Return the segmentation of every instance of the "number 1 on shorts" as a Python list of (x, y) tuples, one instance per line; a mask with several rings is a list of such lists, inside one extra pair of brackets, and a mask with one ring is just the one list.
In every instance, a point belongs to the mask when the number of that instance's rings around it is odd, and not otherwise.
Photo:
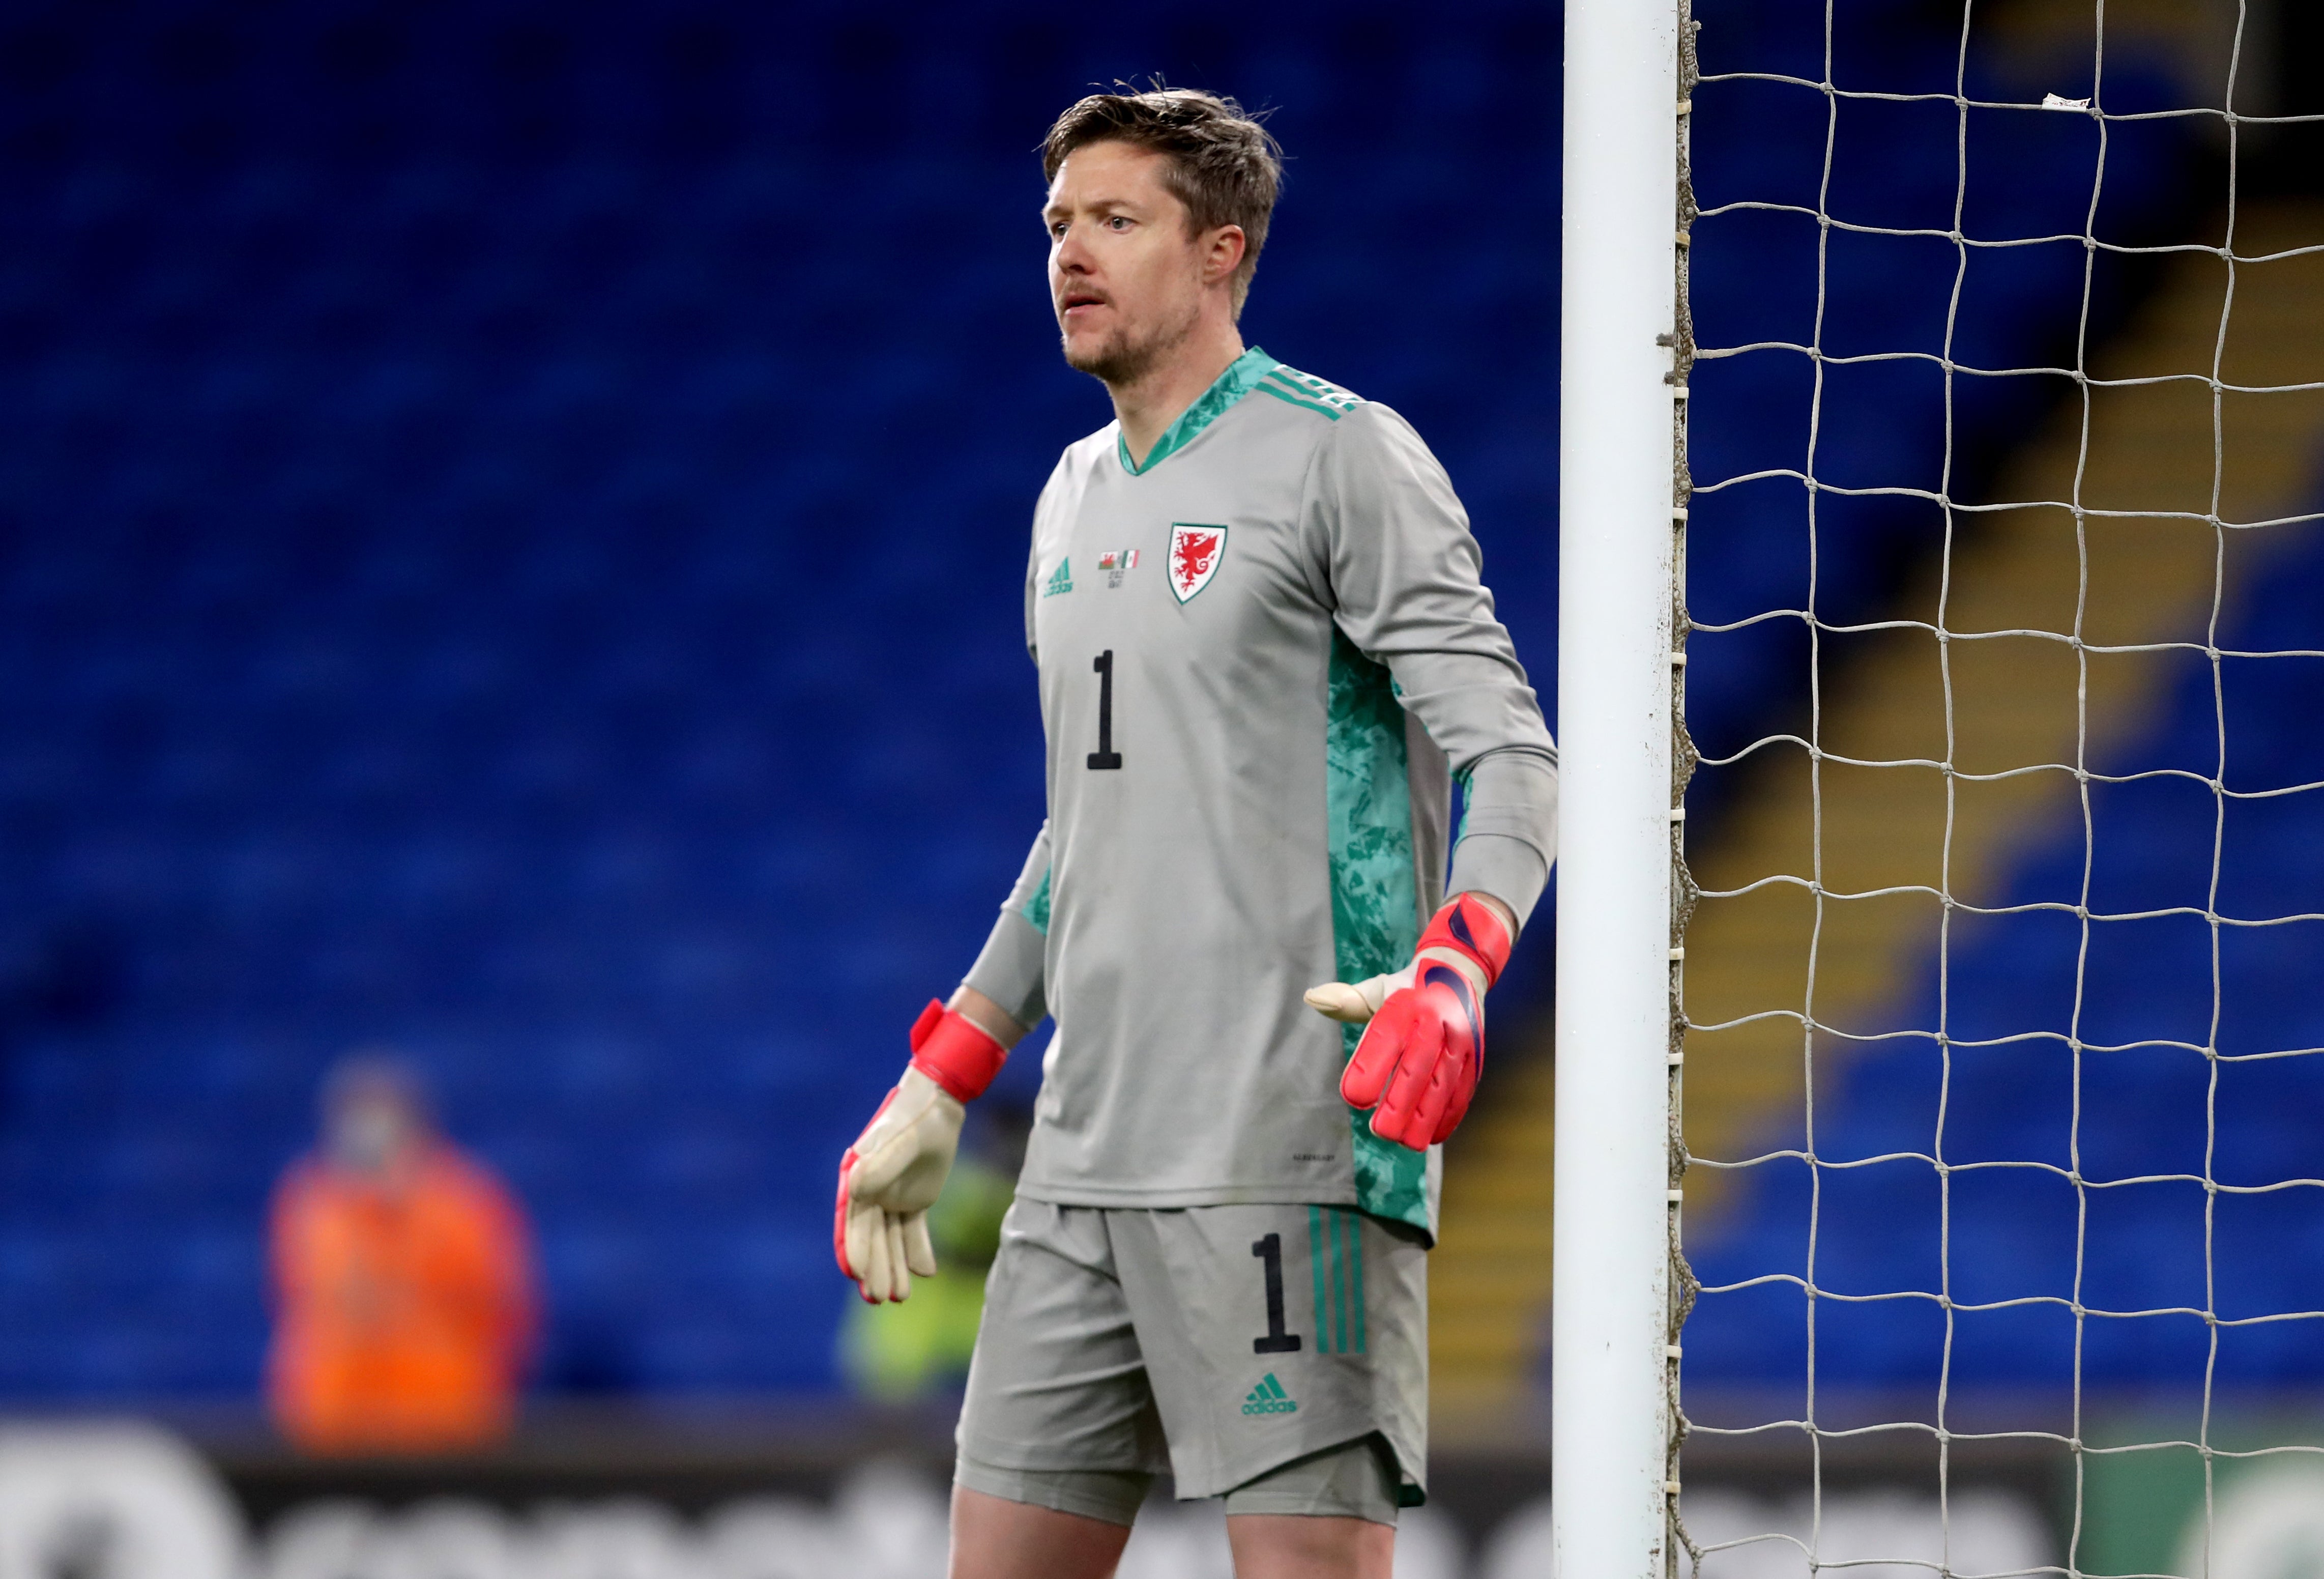
[(1268, 1329), (1265, 1335), (1253, 1339), (1253, 1353), (1264, 1354), (1298, 1352), (1302, 1347), (1302, 1337), (1286, 1331), (1280, 1233), (1271, 1233), (1252, 1243), (1251, 1253), (1264, 1262), (1264, 1280)]

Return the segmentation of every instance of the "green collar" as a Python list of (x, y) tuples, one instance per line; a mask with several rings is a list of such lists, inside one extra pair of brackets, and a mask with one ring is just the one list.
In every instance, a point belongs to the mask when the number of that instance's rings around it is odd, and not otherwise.
[(1175, 420), (1148, 454), (1142, 466), (1132, 462), (1124, 438), (1118, 433), (1117, 447), (1121, 467), (1132, 476), (1141, 476), (1194, 440), (1206, 427), (1250, 392), (1280, 362), (1254, 345), (1230, 365), (1212, 385)]

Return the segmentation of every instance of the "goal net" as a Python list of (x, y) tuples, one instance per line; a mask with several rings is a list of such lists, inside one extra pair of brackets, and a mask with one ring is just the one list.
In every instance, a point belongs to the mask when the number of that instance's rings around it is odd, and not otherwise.
[(1673, 1159), (1667, 1412), (1670, 1571), (1722, 1578), (1813, 1573), (2324, 1575), (2324, 535), (2316, 509), (2324, 439), (2324, 208), (2298, 194), (2303, 116), (2287, 112), (2258, 7), (1985, 0), (1704, 0), (1679, 17), (1674, 667), (1683, 854), (1673, 890)]

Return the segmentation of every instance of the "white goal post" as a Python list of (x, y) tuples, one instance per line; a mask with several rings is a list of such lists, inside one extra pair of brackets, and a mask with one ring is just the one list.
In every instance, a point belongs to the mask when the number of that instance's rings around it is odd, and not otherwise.
[(1557, 1571), (1568, 1579), (1662, 1579), (1670, 1525), (1670, 1249), (1677, 1209), (1672, 1173), (1674, 927), (1672, 872), (1678, 801), (1673, 775), (1676, 524), (1674, 442), (1679, 407), (1675, 202), (1680, 119), (1679, 12), (1673, 0), (1568, 0), (1565, 10), (1558, 718), (1561, 741), (1561, 832), (1556, 906), (1556, 1087), (1552, 1414), (1553, 1498)]
[[(1754, 8), (1698, 75), (1690, 0), (1566, 0), (1563, 105), (1556, 1057), (1551, 1428), (1554, 1570), (1566, 1579), (1866, 1572), (2309, 1574), (2323, 1541), (2323, 1179), (2312, 1139), (2324, 1051), (2312, 984), (2324, 919), (2324, 751), (2310, 724), (2324, 669), (2324, 210), (2313, 172), (2324, 112), (2272, 113), (2301, 58), (2256, 5), (2003, 8), (1973, 0), (1916, 13), (1797, 0)], [(1754, 1218), (1680, 1253), (1681, 1172), (1755, 1194)], [(1715, 839), (1681, 864), (1684, 783), (1699, 765), (1731, 791)], [(1711, 165), (1698, 210), (1689, 137), (1700, 84)], [(1697, 1039), (1693, 1155), (1680, 1140), (1688, 1034)], [(1710, 1470), (1681, 1514), (1678, 1447), (1690, 1439)], [(1697, 1298), (1693, 1394), (1680, 1408), (1681, 1329)], [(1758, 716), (1722, 716), (1720, 685), (1763, 693)], [(1687, 426), (1699, 358), (1705, 411), (1690, 481)], [(1691, 506), (1702, 581), (1690, 616), (1684, 583)], [(1702, 754), (1685, 716), (1691, 645)]]

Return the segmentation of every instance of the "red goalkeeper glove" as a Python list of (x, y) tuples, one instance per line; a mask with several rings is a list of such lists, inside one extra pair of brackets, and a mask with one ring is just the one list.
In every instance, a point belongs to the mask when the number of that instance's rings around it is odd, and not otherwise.
[(1006, 1049), (999, 1040), (961, 1014), (932, 1001), (910, 1030), (911, 1062), (867, 1127), (841, 1159), (834, 1227), (835, 1253), (841, 1271), (857, 1282), (862, 1297), (871, 1304), (907, 1298), (912, 1276), (933, 1277), (937, 1268), (926, 1221), (954, 1162), (967, 1102), (981, 1094), (1005, 1061)]
[(1466, 892), (1440, 910), (1421, 936), (1413, 960), (1404, 970), (1356, 983), (1329, 983), (1308, 991), (1304, 1001), (1330, 1018), (1368, 1027), (1340, 1081), (1342, 1097), (1354, 1107), (1371, 1110), (1374, 1134), (1418, 1150), (1448, 1139), (1464, 1116), (1480, 1076), (1484, 1054), (1483, 998), (1507, 963), (1512, 940), (1508, 928), (1491, 907)]

